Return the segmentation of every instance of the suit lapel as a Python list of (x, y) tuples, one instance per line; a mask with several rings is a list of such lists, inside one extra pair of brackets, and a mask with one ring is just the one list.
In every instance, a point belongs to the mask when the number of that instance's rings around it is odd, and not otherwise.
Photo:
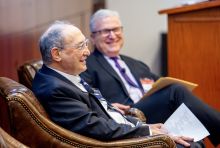
[(124, 84), (121, 79), (112, 67), (107, 61), (101, 53), (97, 50), (96, 51), (95, 49), (94, 54), (96, 57), (97, 62), (104, 68), (102, 69), (104, 69), (111, 75), (119, 82), (123, 89), (126, 93), (128, 95), (129, 97), (129, 95), (125, 86), (124, 85)]
[(107, 61), (101, 53), (96, 50), (95, 53), (96, 51), (95, 56), (98, 58), (96, 58), (98, 62), (103, 68), (104, 69), (111, 75), (116, 79), (119, 81), (121, 81), (121, 79), (120, 78), (112, 67)]

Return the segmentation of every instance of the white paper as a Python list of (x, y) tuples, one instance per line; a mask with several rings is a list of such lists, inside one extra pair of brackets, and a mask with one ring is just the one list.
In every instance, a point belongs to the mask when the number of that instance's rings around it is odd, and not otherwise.
[(174, 135), (181, 136), (185, 136), (189, 137), (194, 138), (194, 142), (196, 142), (202, 139), (203, 139), (209, 135), (211, 135), (210, 134), (200, 121), (198, 119), (189, 109), (183, 102), (177, 109), (167, 120), (164, 124), (169, 133)]

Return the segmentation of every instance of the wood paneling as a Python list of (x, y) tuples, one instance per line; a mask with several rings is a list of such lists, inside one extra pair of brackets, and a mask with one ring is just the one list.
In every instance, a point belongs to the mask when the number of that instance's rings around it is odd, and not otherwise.
[[(168, 54), (168, 62), (169, 68), (168, 72), (170, 76), (176, 76), (198, 83), (199, 85), (198, 89), (195, 90), (198, 95), (202, 98), (209, 104), (216, 108), (216, 109), (220, 110), (220, 83), (218, 83), (218, 79), (220, 81), (219, 69), (220, 65), (220, 44), (219, 40), (220, 34), (220, 9), (218, 8), (208, 10), (204, 11), (198, 11), (180, 15), (170, 16), (169, 27), (170, 31), (169, 36), (169, 41), (168, 45), (169, 49)], [(195, 14), (199, 13), (199, 15)]]
[[(220, 111), (220, 69), (220, 27), (220, 1), (211, 1), (193, 5), (163, 10), (159, 12), (168, 14), (168, 75), (174, 77), (194, 82), (200, 85), (196, 88), (194, 92), (205, 102), (217, 110)], [(209, 148), (214, 147), (207, 141), (207, 147)]]
[[(202, 9), (197, 9), (190, 11), (188, 7), (185, 12), (185, 7), (167, 10), (168, 14), (168, 75), (171, 76), (180, 78), (200, 84), (199, 86), (195, 91), (203, 100), (218, 110), (220, 110), (220, 83), (217, 82), (220, 81), (219, 69), (220, 65), (220, 41), (219, 43), (220, 35), (220, 1), (212, 1), (212, 7), (204, 8), (204, 4), (200, 4), (203, 6)], [(198, 6), (188, 6), (193, 8), (198, 8)], [(213, 2), (215, 2), (216, 6), (213, 6)], [(173, 12), (170, 15), (169, 12)]]
[(40, 58), (40, 53), (38, 47), (38, 41), (41, 34), (50, 24), (56, 20), (66, 20), (74, 24), (81, 29), (83, 33), (87, 36), (89, 36), (89, 18), (91, 14), (92, 10), (92, 0), (80, 1), (82, 0), (15, 0), (17, 1), (0, 0), (0, 46), (1, 50), (0, 59), (0, 76), (5, 76), (17, 80), (17, 75), (16, 71), (17, 67), (23, 63), (28, 60)]

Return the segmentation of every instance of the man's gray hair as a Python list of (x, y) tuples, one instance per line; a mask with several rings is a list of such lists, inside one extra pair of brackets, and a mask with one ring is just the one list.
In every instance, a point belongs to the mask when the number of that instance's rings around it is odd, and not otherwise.
[(93, 32), (97, 31), (95, 27), (96, 27), (96, 22), (101, 19), (108, 17), (115, 16), (119, 18), (120, 21), (120, 17), (118, 12), (116, 11), (111, 10), (107, 9), (101, 9), (97, 11), (91, 16), (90, 23), (90, 31)]
[(41, 50), (42, 59), (45, 64), (47, 64), (51, 63), (52, 59), (51, 52), (50, 52), (53, 47), (61, 48), (60, 49), (61, 51), (63, 47), (64, 49), (64, 44), (65, 36), (63, 32), (64, 29), (69, 26), (74, 26), (68, 22), (64, 21), (55, 21), (42, 35), (40, 38), (39, 42), (40, 52)]

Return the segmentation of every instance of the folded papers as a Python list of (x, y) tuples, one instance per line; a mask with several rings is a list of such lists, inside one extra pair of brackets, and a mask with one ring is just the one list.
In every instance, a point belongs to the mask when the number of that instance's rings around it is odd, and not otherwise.
[(196, 87), (199, 85), (191, 82), (190, 82), (175, 78), (169, 77), (162, 77), (160, 78), (154, 83), (153, 84), (151, 89), (146, 93), (145, 93), (144, 97), (148, 96), (161, 89), (171, 84), (180, 84), (182, 85), (191, 91)]

